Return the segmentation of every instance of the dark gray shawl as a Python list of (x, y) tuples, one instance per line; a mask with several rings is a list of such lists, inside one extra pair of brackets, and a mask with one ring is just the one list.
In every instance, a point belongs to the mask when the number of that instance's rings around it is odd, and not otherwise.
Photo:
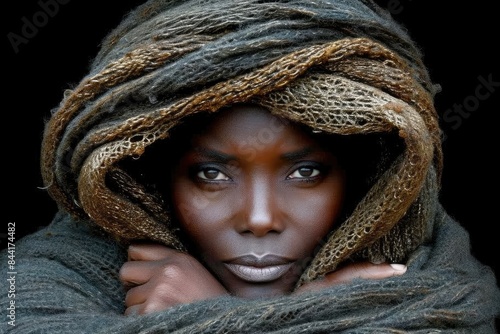
[[(323, 291), (297, 296), (255, 301), (227, 297), (178, 306), (161, 312), (140, 316), (124, 317), (124, 292), (118, 280), (118, 272), (126, 256), (125, 249), (93, 226), (86, 223), (72, 221), (67, 214), (59, 213), (49, 227), (19, 241), (16, 246), (17, 269), (16, 292), (16, 327), (11, 327), (11, 333), (100, 333), (104, 334), (119, 333), (249, 333), (452, 333), (495, 334), (493, 319), (500, 314), (500, 294), (493, 272), (470, 255), (468, 233), (439, 207), (435, 220), (432, 242), (421, 246), (411, 257), (408, 270), (403, 276), (379, 280), (358, 280), (346, 285), (339, 285)], [(8, 302), (5, 292), (0, 301), (1, 310), (6, 310)], [(7, 272), (6, 261), (2, 261), (1, 271)], [(2, 322), (2, 333), (8, 327), (5, 318)], [(6, 252), (2, 250), (1, 256), (5, 260)]]
[[(438, 202), (442, 161), (439, 122), (433, 101), (436, 90), (421, 59), (421, 54), (406, 32), (394, 22), (388, 14), (368, 0), (262, 1), (252, 0), (180, 1), (152, 0), (137, 8), (105, 39), (88, 75), (78, 85), (67, 93), (47, 124), (42, 146), (42, 173), (47, 190), (58, 204), (61, 212), (52, 226), (16, 244), (17, 278), (16, 284), (17, 328), (18, 332), (77, 333), (143, 333), (164, 332), (189, 333), (327, 333), (413, 332), (494, 333), (493, 320), (500, 312), (500, 293), (492, 271), (471, 257), (467, 233), (445, 213)], [(402, 152), (384, 168), (350, 214), (329, 237), (297, 284), (313, 280), (335, 269), (340, 262), (361, 259), (407, 263), (409, 268), (404, 276), (375, 281), (359, 280), (315, 293), (258, 301), (225, 298), (180, 306), (162, 312), (136, 317), (122, 317), (124, 294), (116, 275), (125, 258), (124, 248), (130, 240), (150, 240), (184, 250), (176, 232), (178, 227), (161, 200), (120, 165), (126, 159), (138, 159), (152, 144), (169, 137), (170, 130), (189, 115), (217, 112), (220, 108), (239, 101), (260, 104), (274, 114), (329, 134), (391, 134), (401, 144)], [(5, 295), (0, 299), (4, 310), (8, 301)]]

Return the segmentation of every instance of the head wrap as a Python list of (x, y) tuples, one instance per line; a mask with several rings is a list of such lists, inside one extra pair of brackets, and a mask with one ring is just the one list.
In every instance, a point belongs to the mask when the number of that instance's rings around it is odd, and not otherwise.
[(118, 163), (127, 158), (138, 158), (154, 143), (168, 137), (171, 130), (189, 115), (216, 112), (229, 104), (250, 102), (261, 105), (277, 116), (307, 125), (317, 131), (342, 135), (380, 133), (395, 134), (403, 144), (403, 151), (379, 177), (346, 220), (328, 238), (304, 273), (299, 283), (312, 280), (334, 269), (344, 260), (362, 258), (374, 261), (402, 261), (430, 236), (442, 165), (440, 134), (433, 98), (436, 91), (423, 64), (421, 54), (404, 29), (397, 25), (387, 13), (368, 0), (352, 1), (262, 1), (252, 0), (182, 1), (150, 0), (129, 14), (119, 26), (108, 35), (87, 76), (73, 90), (68, 90), (46, 126), (42, 147), (41, 167), (45, 186), (60, 208), (80, 218), (88, 218), (121, 240), (149, 239), (180, 249), (184, 249), (175, 232), (176, 227), (164, 205)]

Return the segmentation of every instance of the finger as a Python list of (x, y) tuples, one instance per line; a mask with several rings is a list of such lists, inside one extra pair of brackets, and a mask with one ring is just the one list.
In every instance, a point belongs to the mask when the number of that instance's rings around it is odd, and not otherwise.
[(133, 244), (129, 246), (128, 251), (128, 257), (129, 261), (133, 261), (140, 260), (149, 261), (160, 260), (165, 258), (172, 254), (179, 252), (175, 250), (163, 245), (150, 243), (151, 244)]
[(179, 303), (175, 303), (170, 305), (164, 305), (160, 303), (156, 303), (146, 302), (145, 303), (133, 305), (127, 308), (124, 313), (125, 316), (131, 316), (142, 315), (160, 311), (166, 309), (175, 305)]
[(129, 261), (124, 263), (120, 269), (119, 274), (119, 280), (127, 287), (129, 287), (143, 284), (149, 281), (154, 274), (158, 266), (158, 263), (151, 261)]
[(361, 262), (348, 265), (333, 272), (326, 275), (325, 279), (331, 283), (345, 283), (357, 278), (372, 279), (381, 279), (404, 274), (408, 268), (401, 264), (391, 264), (385, 263), (379, 264), (375, 264), (368, 262)]
[(124, 313), (125, 316), (131, 316), (140, 315), (141, 313), (142, 305), (140, 304), (135, 304), (137, 305), (133, 305), (127, 308)]
[(406, 272), (407, 268), (405, 265), (399, 264), (389, 264), (385, 263), (381, 264), (375, 264), (368, 262), (361, 263), (354, 263), (338, 269), (335, 271), (328, 274), (322, 279), (306, 283), (296, 290), (296, 293), (300, 293), (308, 291), (315, 291), (333, 286), (335, 285), (348, 283), (357, 278), (372, 279), (380, 279), (402, 275)]
[(142, 304), (147, 301), (147, 296), (149, 296), (149, 293), (148, 288), (146, 283), (145, 285), (141, 285), (131, 288), (127, 293), (125, 299), (125, 304), (128, 308), (129, 307), (136, 305)]

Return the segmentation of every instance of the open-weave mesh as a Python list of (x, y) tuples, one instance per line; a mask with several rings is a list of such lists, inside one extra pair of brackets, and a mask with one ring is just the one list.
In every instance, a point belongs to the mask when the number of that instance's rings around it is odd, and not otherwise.
[(373, 261), (403, 261), (426, 238), (432, 211), (427, 200), (438, 187), (442, 162), (438, 121), (433, 105), (434, 88), (422, 63), (418, 51), (405, 33), (371, 2), (318, 1), (304, 4), (293, 1), (196, 1), (196, 8), (190, 7), (190, 2), (149, 1), (135, 11), (106, 39), (89, 75), (73, 90), (69, 91), (47, 125), (42, 148), (42, 173), (47, 189), (63, 210), (82, 218), (90, 218), (105, 230), (124, 242), (140, 239), (157, 241), (178, 249), (185, 249), (175, 233), (178, 228), (166, 209), (165, 204), (119, 166), (119, 162), (130, 157), (138, 159), (150, 145), (169, 136), (169, 131), (188, 116), (201, 113), (213, 113), (230, 104), (248, 102), (260, 104), (278, 116), (305, 124), (317, 131), (345, 135), (375, 133), (396, 133), (404, 145), (404, 150), (367, 193), (347, 220), (333, 232), (305, 272), (298, 284), (320, 277), (348, 258), (367, 258)]
[[(445, 213), (434, 200), (437, 213), (434, 218), (433, 241), (414, 252), (408, 270), (404, 275), (380, 280), (357, 280), (349, 284), (334, 285), (330, 288), (310, 293), (252, 300), (231, 296), (176, 306), (163, 311), (133, 316), (123, 316), (125, 292), (118, 278), (121, 265), (127, 260), (126, 248), (114, 241), (90, 222), (75, 221), (65, 213), (59, 212), (50, 226), (16, 243), (17, 271), (23, 274), (16, 276), (16, 326), (9, 328), (8, 333), (100, 333), (104, 334), (171, 333), (182, 334), (203, 333), (281, 333), (450, 333), (493, 334), (497, 333), (491, 320), (500, 313), (500, 293), (491, 270), (478, 262), (470, 255), (468, 235), (465, 230)], [(0, 307), (8, 309), (9, 301), (6, 294), (0, 300)], [(1, 262), (1, 269), (8, 271), (7, 262)]]
[[(47, 190), (61, 208), (49, 226), (16, 242), (16, 326), (8, 329), (13, 333), (386, 333), (497, 333), (494, 322), (500, 314), (500, 293), (494, 272), (472, 256), (467, 231), (438, 203), (442, 161), (437, 116), (432, 103), (437, 89), (431, 82), (418, 50), (405, 31), (370, 0), (149, 0), (130, 13), (105, 40), (86, 77), (73, 89), (68, 91), (47, 124), (42, 147), (42, 173)], [(362, 259), (407, 263), (406, 274), (382, 279), (359, 279), (302, 294), (291, 293), (274, 298), (250, 299), (228, 296), (183, 304), (149, 314), (124, 316), (126, 291), (120, 280), (120, 269), (127, 260), (127, 242), (139, 239), (157, 241), (178, 249), (185, 249), (175, 217), (167, 209), (169, 201), (138, 174), (158, 149), (184, 144), (178, 138), (190, 138), (193, 118), (206, 120), (232, 103), (257, 103), (279, 117), (302, 124), (321, 139), (332, 139), (332, 145), (348, 142), (347, 151), (339, 150), (339, 160), (356, 156), (345, 169), (366, 172), (359, 187), (349, 187), (352, 174), (348, 174), (348, 188), (361, 190), (346, 195), (345, 211), (326, 239), (319, 242), (317, 254), (305, 270), (297, 285), (317, 278), (347, 261)], [(4, 293), (0, 307), (8, 311), (14, 301)], [(9, 272), (7, 261), (0, 263), (0, 270)], [(169, 164), (176, 157), (163, 150)], [(164, 173), (165, 162), (155, 166)], [(7, 248), (0, 255), (8, 257)]]
[[(400, 136), (405, 140), (406, 148), (404, 152), (376, 183), (363, 199), (354, 212), (332, 236), (315, 259), (308, 272), (304, 275), (304, 279), (309, 280), (332, 270), (340, 261), (353, 253), (370, 245), (374, 241), (387, 234), (402, 218), (410, 205), (421, 192), (433, 154), (433, 143), (427, 127), (418, 112), (411, 106), (367, 85), (327, 74), (319, 74), (310, 76), (291, 85), (284, 90), (269, 94), (270, 98), (264, 102), (269, 109), (282, 116), (297, 120), (314, 128), (335, 134), (382, 133), (397, 130)], [(399, 240), (394, 236), (390, 242), (404, 242), (400, 247), (394, 247), (388, 252), (371, 252), (369, 258), (373, 261), (402, 261), (415, 244), (415, 239), (423, 241), (422, 225), (416, 220), (407, 239)], [(418, 219), (427, 219), (430, 217), (418, 217)]]

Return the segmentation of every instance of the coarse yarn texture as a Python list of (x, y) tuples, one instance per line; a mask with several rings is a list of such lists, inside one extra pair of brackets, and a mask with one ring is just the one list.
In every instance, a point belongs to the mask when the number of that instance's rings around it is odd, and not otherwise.
[[(89, 217), (106, 230), (124, 240), (149, 239), (180, 249), (184, 248), (175, 233), (176, 227), (164, 205), (119, 167), (119, 162), (128, 157), (140, 157), (150, 145), (169, 136), (169, 130), (192, 114), (216, 112), (229, 104), (251, 102), (264, 106), (279, 117), (302, 123), (318, 131), (335, 134), (396, 133), (406, 146), (404, 152), (368, 192), (351, 216), (330, 238), (303, 276), (301, 282), (320, 277), (351, 256), (368, 258), (373, 261), (403, 261), (428, 235), (428, 222), (433, 213), (427, 208), (428, 194), (423, 186), (425, 182), (438, 184), (442, 163), (438, 122), (432, 101), (435, 91), (416, 48), (405, 33), (370, 2), (225, 1), (196, 3), (151, 1), (138, 8), (107, 38), (88, 75), (64, 100), (47, 125), (42, 149), (42, 171), (48, 191), (63, 209), (82, 218)], [(113, 178), (119, 189), (110, 190), (108, 178)]]
[[(75, 221), (66, 213), (59, 213), (50, 226), (19, 241), (16, 246), (17, 270), (19, 274), (16, 280), (16, 327), (9, 327), (6, 321), (1, 323), (0, 333), (128, 334), (149, 333), (229, 333), (233, 334), (278, 333), (447, 333), (496, 334), (492, 320), (500, 313), (500, 294), (491, 270), (472, 257), (468, 248), (469, 241), (467, 232), (438, 207), (433, 231), (434, 242), (419, 248), (412, 256), (408, 270), (403, 276), (379, 280), (357, 280), (351, 284), (334, 286), (325, 290), (294, 296), (286, 296), (261, 300), (249, 300), (232, 297), (226, 297), (177, 306), (164, 311), (134, 316), (123, 316), (125, 292), (118, 278), (120, 268), (127, 256), (125, 247), (97, 229), (92, 222)], [(10, 305), (5, 293), (0, 300), (0, 307), (5, 310)], [(2, 261), (0, 268), (7, 272), (7, 263)], [(7, 256), (4, 250), (0, 255)]]
[[(73, 89), (68, 91), (46, 125), (42, 146), (41, 169), (46, 189), (58, 204), (61, 212), (52, 227), (88, 251), (83, 259), (63, 259), (60, 255), (72, 253), (61, 241), (61, 253), (55, 252), (43, 232), (32, 238), (33, 249), (44, 248), (38, 257), (47, 261), (46, 278), (61, 265), (82, 280), (57, 289), (56, 295), (68, 297), (68, 305), (37, 306), (34, 297), (41, 291), (26, 292), (26, 314), (58, 315), (61, 325), (75, 331), (89, 307), (109, 310), (96, 316), (91, 328), (106, 328), (106, 333), (168, 332), (183, 333), (326, 333), (417, 332), (435, 328), (449, 332), (494, 333), (493, 318), (500, 313), (499, 292), (492, 272), (470, 256), (467, 235), (445, 212), (438, 203), (442, 161), (439, 123), (433, 100), (438, 88), (432, 83), (419, 51), (406, 32), (384, 11), (370, 1), (228, 1), (167, 1), (149, 0), (133, 11), (105, 39), (88, 75)], [(177, 233), (179, 228), (162, 200), (120, 165), (126, 159), (138, 159), (156, 143), (168, 139), (171, 131), (192, 115), (216, 113), (223, 108), (236, 103), (254, 103), (264, 107), (276, 116), (308, 126), (312, 131), (335, 135), (390, 134), (402, 145), (403, 150), (380, 174), (344, 221), (332, 231), (296, 285), (320, 278), (346, 260), (368, 259), (373, 262), (406, 262), (410, 268), (404, 277), (375, 282), (363, 281), (299, 298), (290, 296), (266, 301), (247, 302), (232, 298), (183, 306), (157, 314), (116, 320), (115, 313), (123, 312), (123, 295), (119, 291), (116, 272), (124, 260), (122, 247), (134, 240), (156, 241), (180, 250), (186, 250)], [(96, 224), (107, 233), (103, 236), (89, 228), (79, 229), (76, 222)], [(95, 253), (106, 262), (101, 265), (93, 264)], [(90, 261), (87, 272), (80, 261)], [(47, 321), (47, 331), (57, 324)], [(75, 240), (81, 232), (85, 242)], [(74, 311), (64, 316), (66, 306)], [(98, 276), (109, 278), (100, 283)]]

